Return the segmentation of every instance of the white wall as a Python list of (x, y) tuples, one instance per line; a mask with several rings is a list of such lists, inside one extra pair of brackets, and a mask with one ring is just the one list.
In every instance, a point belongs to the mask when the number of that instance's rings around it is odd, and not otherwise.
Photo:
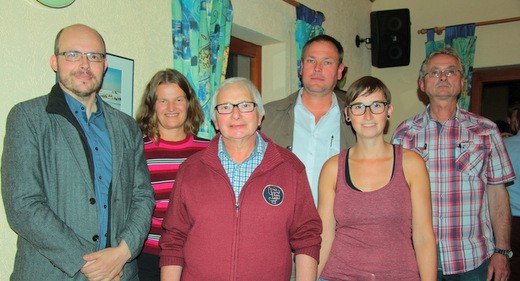
[[(516, 17), (520, 14), (520, 0), (507, 0), (485, 1), (463, 0), (454, 1), (446, 0), (431, 1), (419, 0), (375, 0), (372, 7), (373, 11), (406, 8), (410, 8), (411, 24), (411, 57), (409, 66), (386, 68), (381, 69), (372, 67), (372, 75), (381, 79), (389, 88), (392, 94), (392, 102), (394, 106), (394, 112), (387, 136), (388, 140), (397, 126), (404, 120), (423, 111), (425, 107), (417, 97), (417, 80), (420, 66), (425, 56), (425, 49), (426, 35), (417, 34), (417, 30), (424, 28), (429, 28), (437, 26), (447, 26)], [(518, 46), (520, 45), (520, 22), (509, 23), (475, 27), (477, 39), (474, 68), (479, 68), (520, 64), (520, 54)], [(436, 40), (444, 39), (444, 32), (441, 36), (437, 36)]]
[[(0, 0), (2, 4), (0, 11), (0, 45), (2, 49), (0, 56), (1, 63), (0, 74), (3, 83), (0, 107), (0, 149), (3, 149), (6, 115), (16, 103), (48, 93), (55, 80), (55, 76), (49, 65), (49, 59), (52, 53), (55, 35), (62, 27), (77, 23), (84, 23), (98, 30), (105, 39), (108, 52), (121, 56), (134, 59), (134, 113), (146, 84), (156, 71), (173, 65), (171, 38), (171, 0), (154, 1), (126, 0), (78, 0), (69, 7), (62, 9), (53, 9), (42, 6), (34, 0)], [(265, 102), (285, 97), (297, 89), (296, 59), (293, 53), (295, 8), (280, 0), (232, 0), (234, 11), (233, 35), (263, 46), (263, 82), (262, 87)], [(369, 30), (369, 14), (372, 4), (367, 0), (304, 0), (300, 1), (309, 7), (324, 12), (326, 20), (323, 25), (327, 34), (334, 36), (343, 44), (346, 52), (344, 62), (349, 68), (347, 85), (361, 76), (371, 74), (369, 52), (365, 49), (355, 49), (354, 40), (356, 34), (367, 34)], [(0, 203), (0, 252), (3, 256), (0, 260), (0, 280), (8, 280), (14, 261), (16, 235), (9, 227), (6, 221), (3, 203)]]

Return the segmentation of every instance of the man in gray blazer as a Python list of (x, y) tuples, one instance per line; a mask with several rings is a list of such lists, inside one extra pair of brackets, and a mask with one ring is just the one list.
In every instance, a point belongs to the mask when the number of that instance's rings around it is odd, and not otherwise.
[(47, 95), (23, 102), (13, 107), (8, 116), (2, 158), (1, 183), (2, 193), (7, 219), (11, 227), (18, 235), (17, 250), (12, 280), (138, 280), (136, 258), (147, 235), (155, 202), (144, 154), (141, 131), (132, 118), (108, 105), (98, 95), (107, 66), (105, 44), (99, 33), (89, 27), (79, 24), (63, 28), (56, 37), (54, 54), (50, 60), (51, 66), (57, 74), (58, 82)]

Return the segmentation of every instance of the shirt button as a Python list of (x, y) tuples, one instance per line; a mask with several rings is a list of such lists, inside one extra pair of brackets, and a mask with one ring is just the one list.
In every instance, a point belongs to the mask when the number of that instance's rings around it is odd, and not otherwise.
[(97, 147), (95, 147), (95, 150), (98, 151), (100, 149)]
[(103, 179), (101, 178), (103, 177), (99, 176), (99, 180)]
[(105, 210), (107, 207), (107, 205), (104, 205)]
[(90, 203), (91, 205), (92, 203), (92, 205), (96, 203), (96, 199), (95, 198), (91, 198), (89, 199)]
[(92, 239), (94, 242), (98, 241), (100, 237), (98, 236), (100, 235), (94, 235), (92, 238)]

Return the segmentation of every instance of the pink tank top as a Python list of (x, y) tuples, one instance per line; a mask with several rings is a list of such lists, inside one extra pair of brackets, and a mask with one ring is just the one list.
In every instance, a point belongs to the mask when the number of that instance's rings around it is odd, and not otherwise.
[(342, 280), (401, 280), (420, 280), (414, 250), (412, 245), (411, 204), (410, 191), (402, 169), (402, 146), (394, 145), (394, 168), (392, 178), (384, 187), (372, 192), (363, 192), (353, 189), (347, 182), (345, 175), (348, 154), (348, 150), (344, 150), (339, 154), (337, 184), (333, 211), (337, 222), (336, 232), (329, 257), (320, 278), (331, 281)]

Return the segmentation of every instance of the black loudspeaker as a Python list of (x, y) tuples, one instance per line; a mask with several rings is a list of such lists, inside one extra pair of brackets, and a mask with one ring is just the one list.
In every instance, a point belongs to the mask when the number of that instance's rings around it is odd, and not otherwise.
[(409, 65), (410, 59), (410, 15), (408, 9), (399, 9), (395, 10), (375, 11), (370, 13), (371, 27), (371, 39), (372, 65), (379, 68), (401, 66)]

